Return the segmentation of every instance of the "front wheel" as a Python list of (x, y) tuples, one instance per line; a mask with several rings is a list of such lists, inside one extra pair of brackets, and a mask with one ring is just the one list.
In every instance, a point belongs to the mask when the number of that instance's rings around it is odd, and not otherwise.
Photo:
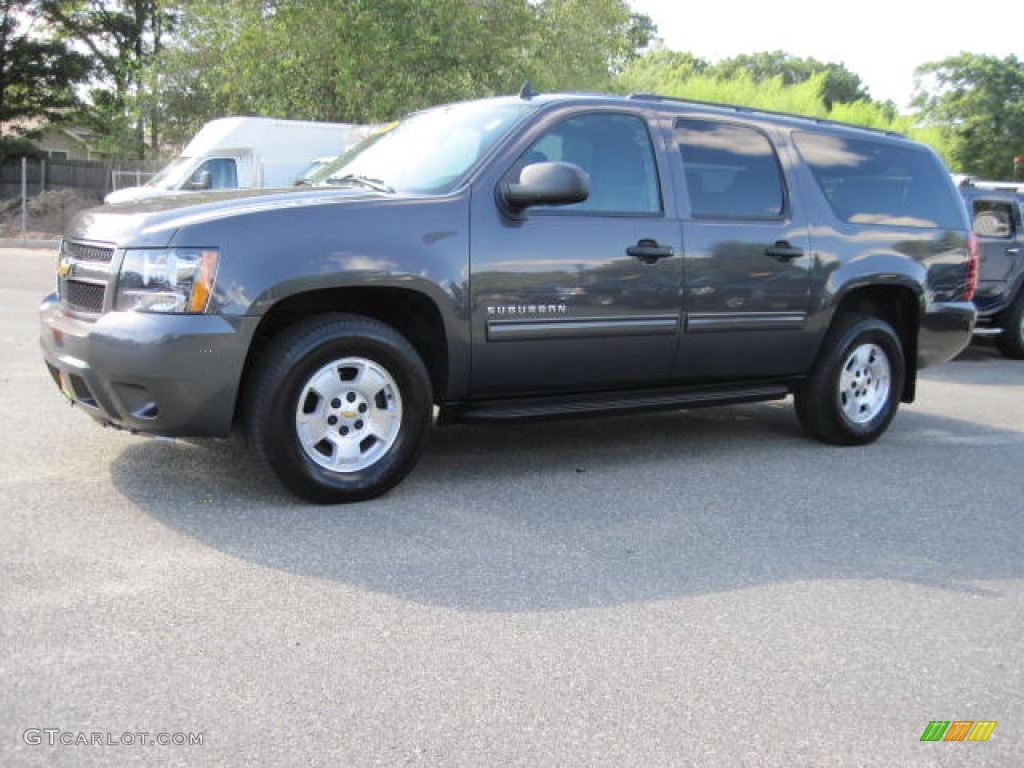
[(429, 376), (419, 355), (407, 340), (390, 327), (375, 320), (354, 315), (330, 314), (304, 321), (286, 330), (264, 350), (254, 369), (243, 412), (243, 424), (249, 444), (268, 464), (283, 484), (300, 497), (318, 503), (341, 503), (371, 499), (389, 490), (410, 471), (431, 428), (432, 400)]
[(814, 436), (827, 443), (842, 445), (858, 445), (872, 442), (885, 432), (897, 410), (905, 375), (905, 360), (900, 339), (890, 325), (879, 318), (856, 314), (852, 314), (840, 319), (829, 333), (819, 358), (807, 379), (795, 392), (796, 412), (803, 427)]
[(1005, 356), (1012, 359), (1024, 359), (1024, 289), (1021, 289), (1014, 300), (1004, 313), (1001, 325), (1002, 331), (995, 339), (995, 343), (1000, 352)]

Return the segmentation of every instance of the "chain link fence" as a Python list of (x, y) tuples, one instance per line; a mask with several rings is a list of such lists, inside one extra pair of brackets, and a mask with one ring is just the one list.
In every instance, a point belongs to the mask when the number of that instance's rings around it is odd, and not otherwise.
[(46, 240), (59, 238), (71, 220), (80, 210), (100, 204), (106, 194), (117, 188), (142, 184), (152, 176), (155, 169), (144, 162), (133, 166), (113, 168), (103, 163), (56, 158), (6, 157), (0, 163), (0, 239)]

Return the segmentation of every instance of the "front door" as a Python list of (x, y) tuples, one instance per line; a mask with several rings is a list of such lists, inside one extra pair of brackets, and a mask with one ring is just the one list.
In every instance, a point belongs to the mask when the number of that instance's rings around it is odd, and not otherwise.
[(682, 279), (681, 232), (679, 221), (665, 215), (658, 165), (645, 116), (600, 110), (572, 116), (548, 126), (510, 166), (506, 176), (516, 181), (522, 168), (535, 162), (560, 161), (575, 163), (589, 175), (590, 191), (587, 201), (571, 206), (529, 209), (519, 221), (501, 212), (492, 191), (474, 192), (471, 244), (472, 378), (474, 395), (485, 397), (491, 392), (554, 393), (563, 390), (591, 390), (669, 382), (681, 324), (679, 297)]

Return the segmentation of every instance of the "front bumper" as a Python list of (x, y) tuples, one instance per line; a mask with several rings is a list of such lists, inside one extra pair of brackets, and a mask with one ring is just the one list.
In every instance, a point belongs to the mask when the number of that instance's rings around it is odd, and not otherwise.
[(921, 317), (918, 341), (918, 367), (922, 368), (943, 363), (957, 356), (970, 342), (977, 318), (977, 311), (974, 305), (968, 302), (934, 303)]
[(248, 349), (260, 318), (108, 312), (93, 320), (84, 320), (65, 310), (54, 293), (45, 298), (40, 307), (40, 341), (47, 367), (63, 394), (100, 422), (127, 430), (172, 437), (223, 437), (230, 434), (238, 392)]

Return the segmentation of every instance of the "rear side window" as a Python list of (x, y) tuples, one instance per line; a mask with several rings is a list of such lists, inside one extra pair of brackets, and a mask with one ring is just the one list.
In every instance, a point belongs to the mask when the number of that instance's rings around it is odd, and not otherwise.
[(1015, 233), (1013, 207), (1010, 203), (997, 201), (975, 200), (972, 207), (972, 227), (975, 234), (985, 237), (1004, 238), (1012, 238)]
[(675, 123), (675, 134), (681, 155), (691, 204), (691, 214), (696, 218), (776, 219), (782, 216), (785, 199), (781, 170), (775, 151), (766, 135), (747, 126), (699, 120), (681, 119)]
[(840, 136), (795, 132), (793, 138), (837, 218), (851, 223), (930, 228), (960, 229), (963, 225), (962, 206), (953, 191), (946, 171), (930, 152), (918, 147), (851, 139)]

